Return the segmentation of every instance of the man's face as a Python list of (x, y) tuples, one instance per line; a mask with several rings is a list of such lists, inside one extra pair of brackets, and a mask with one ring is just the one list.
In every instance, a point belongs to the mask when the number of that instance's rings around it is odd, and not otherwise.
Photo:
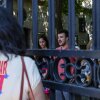
[(63, 46), (67, 44), (68, 37), (65, 36), (65, 33), (59, 33), (58, 36), (58, 42), (59, 46)]

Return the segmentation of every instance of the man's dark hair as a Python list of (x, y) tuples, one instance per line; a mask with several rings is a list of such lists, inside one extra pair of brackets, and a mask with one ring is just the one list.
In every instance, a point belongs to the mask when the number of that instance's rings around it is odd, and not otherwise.
[(6, 57), (8, 53), (14, 54), (17, 55), (20, 53), (18, 52), (22, 50), (25, 49), (25, 41), (24, 34), (22, 29), (13, 15), (12, 15), (8, 12), (6, 8), (4, 8), (0, 7), (0, 51), (6, 55)]
[(70, 36), (68, 35), (68, 31), (66, 30), (61, 30), (57, 33), (59, 34), (64, 33), (66, 37)]

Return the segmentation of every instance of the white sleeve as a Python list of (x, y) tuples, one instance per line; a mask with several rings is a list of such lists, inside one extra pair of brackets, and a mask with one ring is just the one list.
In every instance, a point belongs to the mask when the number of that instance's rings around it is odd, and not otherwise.
[[(29, 79), (31, 84), (31, 83), (32, 89), (35, 89), (41, 80), (41, 77), (40, 75), (38, 69), (35, 63), (35, 61), (29, 58), (29, 62), (27, 61), (25, 62), (27, 66), (26, 66), (27, 72), (28, 72)], [(26, 62), (27, 62), (27, 63)]]

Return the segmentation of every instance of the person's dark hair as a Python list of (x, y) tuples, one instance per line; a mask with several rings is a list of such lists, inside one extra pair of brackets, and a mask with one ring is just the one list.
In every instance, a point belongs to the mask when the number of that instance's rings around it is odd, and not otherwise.
[(64, 33), (66, 37), (69, 37), (68, 31), (66, 30), (61, 30), (57, 33), (59, 34)]
[(43, 34), (39, 36), (38, 41), (38, 46), (41, 50), (41, 48), (39, 44), (39, 39), (42, 38), (44, 38), (42, 39), (46, 41), (46, 46), (48, 49), (49, 45), (48, 40), (45, 34)]
[(8, 58), (7, 54), (10, 53), (10, 54), (14, 54), (18, 55), (20, 53), (18, 52), (25, 49), (25, 43), (24, 34), (22, 29), (18, 23), (14, 16), (9, 13), (6, 8), (1, 8), (0, 6), (0, 52), (4, 53)]

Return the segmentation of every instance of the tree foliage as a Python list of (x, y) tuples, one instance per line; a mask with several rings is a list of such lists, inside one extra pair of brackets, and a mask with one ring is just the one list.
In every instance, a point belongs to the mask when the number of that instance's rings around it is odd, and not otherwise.
[[(88, 1), (88, 3), (91, 3), (89, 1), (91, 0), (75, 0), (75, 9), (76, 13), (75, 11), (76, 15), (77, 15), (81, 14), (79, 13), (82, 12), (86, 15), (89, 15), (90, 16), (92, 12), (92, 9), (91, 8), (87, 8), (82, 6), (82, 3)], [(66, 14), (68, 14), (68, 0), (61, 0), (63, 2), (60, 2), (60, 0), (55, 0), (56, 1), (55, 4), (55, 8), (56, 6), (56, 5), (59, 1), (60, 3), (61, 4), (62, 3), (62, 14), (68, 15)], [(47, 9), (48, 5), (48, 0), (44, 0), (44, 5), (43, 3), (44, 9)], [(89, 4), (89, 5), (90, 5), (91, 4)]]
[[(77, 16), (81, 13), (79, 12), (83, 12), (84, 16), (85, 15), (91, 16), (92, 10), (91, 8), (86, 8), (82, 6), (82, 2), (85, 2), (87, 0), (75, 0), (75, 11), (77, 12), (75, 12)], [(66, 15), (68, 14), (68, 0), (63, 0), (62, 4), (63, 3), (62, 13)]]
[[(66, 15), (68, 15), (68, 0), (55, 0), (55, 10), (56, 14), (55, 12), (56, 18), (55, 17), (56, 23), (56, 28), (58, 32), (60, 30), (63, 29), (62, 24), (62, 18), (63, 14)], [(82, 13), (84, 14), (82, 15), (91, 16), (92, 14), (92, 8), (90, 8), (82, 6), (83, 1), (84, 2), (87, 2), (88, 1), (89, 4), (90, 2), (89, 3), (90, 0), (75, 0), (75, 12), (76, 16), (79, 16), (81, 12)], [(47, 11), (48, 7), (48, 0), (44, 0), (44, 4), (42, 5), (43, 7), (43, 9)]]

